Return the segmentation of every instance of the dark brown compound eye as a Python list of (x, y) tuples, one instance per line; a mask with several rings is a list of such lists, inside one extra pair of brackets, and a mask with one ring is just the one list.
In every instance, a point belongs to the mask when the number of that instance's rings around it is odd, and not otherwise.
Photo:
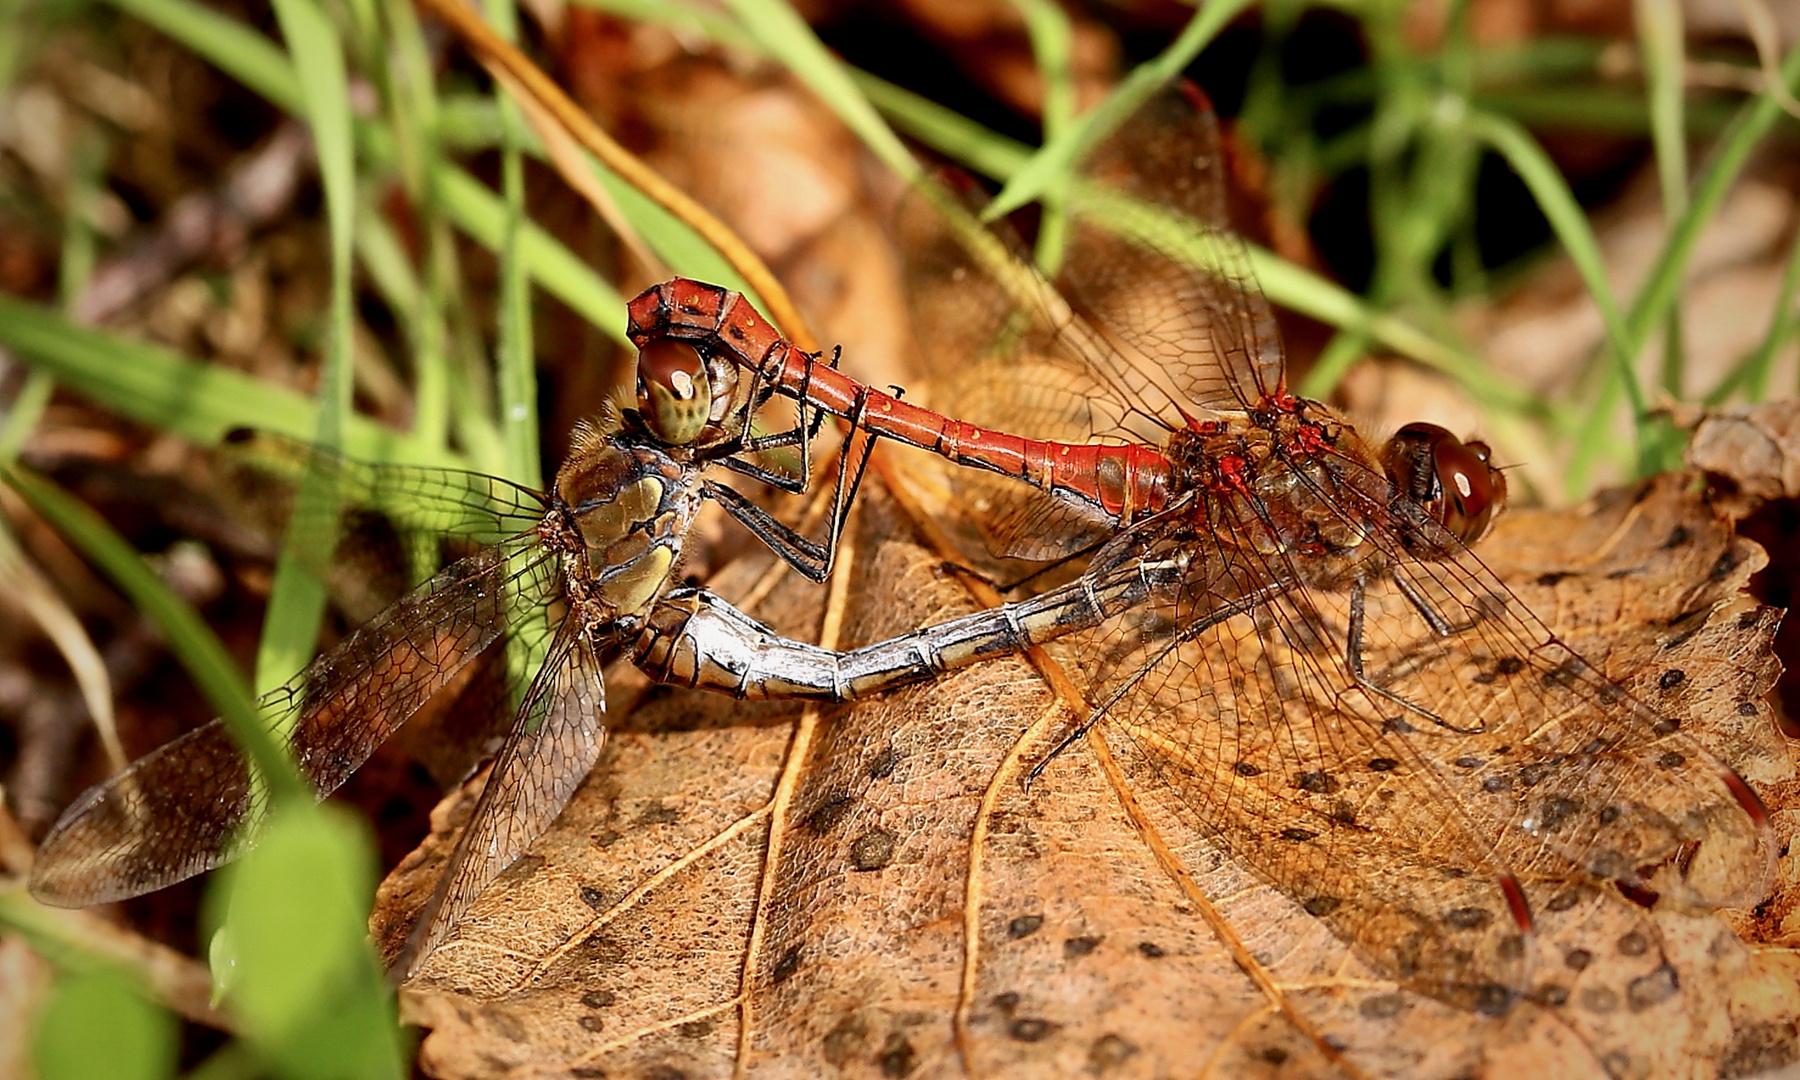
[(680, 446), (692, 443), (710, 422), (713, 403), (711, 383), (704, 360), (692, 346), (680, 341), (661, 339), (647, 344), (639, 351), (637, 389), (639, 410), (652, 434), (667, 445)]
[(1391, 478), (1402, 491), (1425, 507), (1429, 514), (1466, 545), (1474, 543), (1486, 534), (1506, 500), (1505, 474), (1491, 464), (1491, 447), (1479, 441), (1465, 443), (1445, 429), (1433, 424), (1417, 423), (1403, 427), (1390, 442), (1384, 459)]

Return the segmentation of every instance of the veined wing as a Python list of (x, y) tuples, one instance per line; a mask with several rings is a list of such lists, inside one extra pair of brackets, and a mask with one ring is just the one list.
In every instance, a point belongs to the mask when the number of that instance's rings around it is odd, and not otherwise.
[(1298, 618), (1306, 600), (1288, 566), (1210, 536), (1168, 537), (1167, 544), (1190, 553), (1185, 588), (1111, 623), (1079, 645), (1074, 664), (1093, 688), (1091, 702), (1103, 712), (1105, 731), (1126, 736), (1119, 755), (1142, 797), (1214, 840), (1397, 980), (1458, 1006), (1491, 1013), (1504, 1010), (1525, 987), (1530, 913), (1524, 894), (1493, 840), (1460, 811), (1450, 791), (1397, 734), (1342, 708), (1343, 698), (1357, 692), (1324, 653), (1342, 643), (1320, 638), (1314, 617)]
[[(555, 558), (529, 533), (465, 557), (418, 586), (260, 702), (260, 712), (272, 730), (282, 732), (302, 771), (322, 797), (334, 790), (426, 702), (504, 635), (522, 613), (549, 603), (557, 583)], [(35, 897), (66, 907), (108, 902), (153, 891), (217, 866), (238, 854), (253, 825), (267, 812), (266, 790), (252, 785), (248, 765), (222, 722), (217, 719), (163, 746), (87, 792), (66, 810), (41, 845), (30, 883)]]
[(392, 966), (397, 977), (409, 977), (461, 919), (478, 895), (548, 828), (596, 762), (605, 738), (603, 667), (606, 659), (596, 654), (576, 617), (563, 619), (490, 772), (487, 783), (410, 938)]
[[(316, 484), (331, 497), (325, 505), (332, 511), (377, 514), (389, 520), (398, 531), (411, 534), (448, 537), (477, 544), (494, 544), (535, 527), (546, 510), (544, 495), (498, 477), (468, 471), (399, 464), (365, 462), (302, 441), (267, 432), (238, 431), (226, 443), (231, 459), (261, 474), (279, 477), (291, 486), (304, 480)], [(324, 537), (332, 534), (323, 523), (312, 530)]]
[[(1755, 901), (1765, 892), (1776, 858), (1767, 814), (1744, 781), (1666, 718), (1612, 682), (1554, 635), (1480, 560), (1413, 503), (1375, 499), (1369, 478), (1349, 476), (1353, 463), (1330, 457), (1325, 480), (1344, 523), (1380, 550), (1391, 569), (1371, 590), (1371, 609), (1386, 616), (1368, 620), (1361, 647), (1369, 679), (1415, 709), (1368, 698), (1378, 722), (1407, 733), (1406, 742), (1434, 770), (1470, 817), (1494, 824), (1510, 862), (1523, 873), (1570, 864), (1597, 879), (1614, 881), (1640, 899), (1708, 909)], [(1429, 626), (1420, 610), (1429, 610), (1443, 633)]]
[(1178, 407), (1228, 410), (1248, 407), (1285, 391), (1284, 359), (1278, 327), (1252, 273), (1244, 243), (1230, 225), (1225, 198), (1227, 165), (1213, 110), (1197, 87), (1183, 81), (1159, 92), (1090, 153), (1071, 196), (1071, 239), (1058, 284), (1079, 310), (1118, 346), (1109, 353), (1091, 354), (1106, 365), (1106, 378), (1125, 398), (1137, 401), (1174, 427), (1182, 426), (1183, 416), (1169, 416), (1162, 396), (1172, 390)]

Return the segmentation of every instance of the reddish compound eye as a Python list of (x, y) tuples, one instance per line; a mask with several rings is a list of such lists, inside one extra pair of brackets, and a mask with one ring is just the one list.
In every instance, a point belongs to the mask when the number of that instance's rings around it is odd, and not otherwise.
[(713, 404), (711, 383), (704, 360), (692, 346), (680, 341), (659, 339), (644, 346), (639, 352), (637, 388), (639, 410), (652, 433), (666, 445), (681, 446), (694, 442), (709, 423)]
[(1432, 424), (1416, 423), (1403, 427), (1390, 442), (1384, 457), (1391, 478), (1402, 491), (1424, 506), (1433, 517), (1465, 544), (1473, 544), (1485, 535), (1506, 501), (1505, 475), (1491, 464), (1491, 447), (1479, 441), (1465, 443), (1445, 429)]

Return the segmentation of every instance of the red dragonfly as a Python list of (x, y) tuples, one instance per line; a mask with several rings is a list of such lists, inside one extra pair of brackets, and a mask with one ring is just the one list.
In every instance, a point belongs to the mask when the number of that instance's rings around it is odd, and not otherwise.
[(1076, 216), (1058, 289), (940, 229), (916, 248), (916, 290), (936, 299), (923, 352), (961, 367), (945, 394), (963, 415), (950, 418), (860, 384), (788, 343), (736, 293), (679, 278), (650, 289), (630, 303), (630, 332), (646, 363), (700, 370), (725, 358), (761, 382), (873, 432), (961, 463), (993, 554), (1040, 560), (1089, 557), (1082, 580), (1030, 604), (1031, 625), (997, 608), (984, 646), (959, 627), (955, 649), (934, 653), (935, 631), (916, 634), (917, 664), (821, 690), (851, 697), (1097, 623), (1076, 664), (1089, 683), (1092, 722), (1128, 736), (1135, 780), (1174, 795), (1177, 811), (1401, 981), (1465, 1008), (1501, 1014), (1526, 991), (1535, 896), (1580, 881), (1611, 883), (1631, 901), (1703, 909), (1753, 902), (1765, 893), (1775, 860), (1768, 814), (1747, 784), (1664, 717), (1623, 690), (1561, 641), (1471, 551), (1505, 501), (1505, 482), (1485, 445), (1412, 423), (1378, 446), (1327, 406), (1291, 393), (1275, 324), (1226, 220), (1218, 129), (1204, 100), (1194, 91), (1162, 94), (1095, 149), (1070, 202), (1108, 220), (1104, 230)]

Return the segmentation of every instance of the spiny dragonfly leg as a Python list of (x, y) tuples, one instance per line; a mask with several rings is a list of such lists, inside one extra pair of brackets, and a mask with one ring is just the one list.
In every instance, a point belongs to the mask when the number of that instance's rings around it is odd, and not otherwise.
[[(1437, 714), (1384, 687), (1366, 676), (1363, 660), (1363, 630), (1365, 618), (1365, 580), (1359, 576), (1351, 585), (1349, 624), (1347, 631), (1344, 662), (1356, 686), (1371, 695), (1388, 701), (1424, 718), (1436, 726), (1462, 734), (1473, 734), (1482, 730), (1482, 726), (1462, 727), (1449, 723)], [(1446, 623), (1434, 612), (1424, 616), (1435, 631)]]
[[(841, 534), (867, 468), (875, 440), (859, 422), (864, 406), (860, 400), (848, 419), (848, 431), (837, 455), (839, 462), (827, 535), (824, 543), (806, 538), (731, 488), (708, 481), (703, 484), (705, 492), (797, 570), (813, 581), (823, 581), (830, 573)], [(730, 457), (722, 462), (732, 470), (756, 479), (771, 479), (764, 471)], [(802, 461), (806, 475), (810, 476), (810, 462), (803, 448)]]
[[(756, 413), (777, 394), (762, 367), (755, 369), (747, 399), (749, 405), (742, 410), (742, 422), (735, 437), (713, 450), (713, 456), (728, 468), (760, 482), (767, 483), (789, 494), (801, 494), (809, 487), (811, 472), (811, 440), (815, 438), (828, 414), (825, 410), (812, 405), (807, 395), (812, 369), (810, 364), (805, 370), (799, 393), (792, 398), (797, 416), (796, 423), (790, 428), (762, 435), (755, 434), (752, 426)], [(746, 452), (755, 453), (789, 446), (796, 447), (801, 458), (797, 476), (764, 469), (735, 455)], [(834, 349), (828, 366), (835, 369), (841, 356), (841, 349)]]
[(1404, 574), (1396, 569), (1390, 572), (1399, 590), (1438, 637), (1448, 637), (1471, 630), (1480, 620), (1479, 612), (1460, 624), (1450, 624), (1424, 594), (1417, 589)]

